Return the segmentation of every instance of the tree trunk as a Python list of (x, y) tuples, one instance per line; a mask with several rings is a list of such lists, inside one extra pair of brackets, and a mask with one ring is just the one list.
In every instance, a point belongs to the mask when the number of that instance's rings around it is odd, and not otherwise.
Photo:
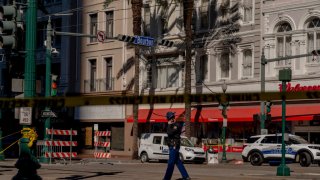
[[(141, 21), (142, 23), (141, 16), (142, 0), (132, 0), (131, 2), (132, 6), (133, 18), (133, 31), (134, 35), (141, 35)], [(138, 156), (138, 111), (139, 107), (138, 103), (134, 103), (136, 104), (133, 104), (133, 120), (134, 118), (133, 127), (133, 135), (132, 154), (132, 158), (137, 160)], [(137, 98), (139, 95), (139, 50), (140, 50), (138, 46), (135, 46), (135, 55), (134, 60), (135, 64), (134, 81), (134, 96)]]
[[(191, 25), (192, 21), (193, 1), (189, 0), (185, 0), (183, 1), (184, 15), (184, 25), (186, 34), (186, 38), (185, 43), (186, 41), (186, 52), (185, 59), (186, 57), (185, 64), (185, 95), (186, 97), (190, 97), (191, 93), (191, 63), (192, 57), (191, 53), (192, 37), (192, 32)], [(185, 121), (186, 128), (185, 126), (186, 131), (186, 135), (189, 139), (191, 136), (191, 125), (190, 121), (191, 117), (191, 102), (189, 99), (185, 101), (185, 115), (186, 123)]]

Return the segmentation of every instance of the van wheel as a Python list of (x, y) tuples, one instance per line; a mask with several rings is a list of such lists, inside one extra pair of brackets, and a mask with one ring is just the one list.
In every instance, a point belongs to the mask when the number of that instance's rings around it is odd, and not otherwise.
[(148, 162), (149, 160), (148, 156), (146, 152), (145, 152), (141, 153), (141, 154), (140, 158), (142, 163)]
[(307, 167), (311, 165), (311, 158), (310, 154), (306, 152), (301, 152), (303, 153), (299, 154), (299, 162), (302, 167)]
[(250, 161), (253, 166), (260, 166), (263, 162), (263, 155), (262, 157), (261, 153), (257, 152), (253, 152), (250, 156)]
[(184, 162), (184, 159), (182, 154), (180, 152), (179, 157), (182, 162)]

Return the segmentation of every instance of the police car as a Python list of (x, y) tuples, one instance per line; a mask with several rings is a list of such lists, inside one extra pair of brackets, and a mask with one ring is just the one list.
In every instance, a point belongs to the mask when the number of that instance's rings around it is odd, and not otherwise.
[[(138, 154), (142, 163), (147, 162), (150, 160), (168, 160), (169, 158), (169, 148), (167, 144), (167, 134), (163, 133), (145, 133), (141, 135), (141, 137), (139, 145)], [(199, 147), (195, 147), (191, 141), (184, 136), (181, 136), (180, 158), (183, 161), (195, 162), (200, 164), (204, 163), (206, 159), (206, 155), (203, 149)]]
[[(269, 134), (267, 135), (260, 135), (252, 136), (248, 139), (242, 152), (242, 157), (244, 161), (249, 161), (252, 165), (256, 166), (260, 166), (262, 163), (267, 162), (271, 165), (279, 165), (281, 161), (281, 157), (282, 155), (281, 151), (282, 145), (282, 134)], [(300, 136), (290, 134), (286, 134), (285, 138), (286, 152), (285, 157), (287, 163), (292, 162), (299, 162), (301, 166), (306, 167), (310, 166), (312, 163), (316, 163), (320, 166), (320, 144), (310, 144)]]

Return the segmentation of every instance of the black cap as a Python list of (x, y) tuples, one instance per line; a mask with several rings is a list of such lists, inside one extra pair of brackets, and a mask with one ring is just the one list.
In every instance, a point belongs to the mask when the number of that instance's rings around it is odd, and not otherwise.
[(167, 112), (166, 116), (167, 120), (173, 120), (171, 119), (175, 118), (175, 113), (170, 111), (168, 112)]

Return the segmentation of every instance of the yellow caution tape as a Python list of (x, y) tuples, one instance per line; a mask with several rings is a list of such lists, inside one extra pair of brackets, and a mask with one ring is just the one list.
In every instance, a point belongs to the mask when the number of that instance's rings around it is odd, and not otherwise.
[(21, 139), (19, 139), (13, 143), (4, 149), (5, 150), (0, 151), (0, 154), (4, 154), (2, 153), (4, 152), (16, 143)]
[(217, 94), (195, 94), (187, 96), (188, 95), (164, 95), (142, 96), (138, 96), (136, 97), (131, 95), (127, 96), (89, 96), (67, 97), (52, 97), (46, 98), (44, 97), (16, 99), (10, 98), (0, 98), (0, 108), (28, 107), (72, 107), (90, 105), (114, 105), (131, 104), (172, 103), (177, 103), (194, 102), (201, 103), (205, 102), (209, 103), (216, 102), (223, 102), (228, 101), (232, 102), (251, 101), (259, 101), (280, 100), (285, 99), (289, 100), (300, 99), (320, 99), (320, 91), (310, 91), (308, 92), (294, 92), (282, 93), (278, 92), (256, 93), (239, 93)]

